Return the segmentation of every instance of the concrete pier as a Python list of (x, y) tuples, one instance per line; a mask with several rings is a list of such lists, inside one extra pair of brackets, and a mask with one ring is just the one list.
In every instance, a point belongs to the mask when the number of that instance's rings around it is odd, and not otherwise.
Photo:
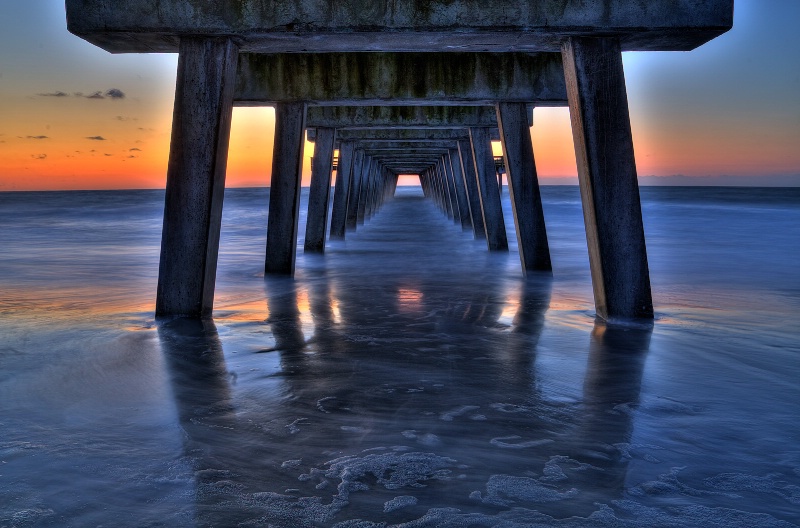
[(303, 153), (305, 137), (305, 103), (283, 103), (276, 106), (275, 146), (273, 154), (272, 179), (270, 189), (270, 197), (266, 249), (265, 274), (275, 274), (292, 275), (294, 271), (299, 216)]
[(330, 239), (344, 239), (345, 235), (349, 194), (352, 180), (352, 171), (354, 152), (354, 141), (345, 141), (340, 144), (336, 184), (335, 183), (333, 206), (331, 217)]
[(551, 263), (540, 192), (532, 148), (526, 108), (524, 104), (500, 102), (497, 106), (498, 119), (515, 225), (522, 267), (523, 271), (552, 271)]
[[(500, 127), (523, 270), (549, 270), (549, 253), (527, 120), (529, 107), (569, 103), (597, 313), (601, 318), (652, 318), (653, 311), (621, 51), (692, 50), (730, 29), (733, 19), (733, 0), (620, 0), (498, 1), (490, 5), (467, 0), (371, 4), (350, 0), (327, 4), (306, 0), (211, 2), (199, 0), (143, 0), (128, 0), (122, 4), (103, 0), (66, 0), (68, 30), (109, 52), (180, 52), (167, 184), (156, 314), (200, 316), (211, 315), (232, 104), (245, 106), (276, 105), (276, 126), (265, 272), (292, 275), (294, 267), (303, 143), (307, 106), (327, 153), (330, 130), (341, 128), (342, 149), (330, 236), (339, 238), (375, 212), (394, 187), (399, 172), (418, 174), (425, 193), (466, 228), (465, 200), (475, 238), (485, 237), (490, 250), (508, 250), (490, 141), (490, 130)], [(428, 140), (455, 139), (442, 153), (424, 152), (422, 146), (394, 155), (349, 135), (375, 124), (385, 127), (381, 136), (395, 140), (425, 131)], [(323, 251), (327, 202), (325, 161), (320, 161), (314, 188), (307, 242), (309, 251)], [(433, 128), (458, 122), (461, 135), (468, 128), (470, 141)], [(497, 123), (489, 121), (482, 106), (497, 107)], [(430, 106), (469, 107), (473, 110), (424, 110)], [(429, 125), (411, 126), (427, 114)], [(384, 106), (420, 107), (408, 110), (377, 108)]]
[(596, 309), (599, 316), (605, 318), (653, 318), (653, 310), (641, 210), (620, 44), (617, 38), (572, 38), (564, 42), (562, 50), (564, 61), (577, 163)]
[(209, 316), (212, 312), (230, 129), (238, 47), (229, 39), (203, 39), (185, 38), (181, 41), (176, 87), (174, 115), (168, 168), (156, 304), (156, 315)]
[(332, 175), (333, 157), (336, 132), (334, 128), (318, 128), (315, 145), (314, 160), (312, 169), (304, 247), (305, 252), (312, 252), (323, 253), (324, 249), (328, 215), (328, 208)]
[(503, 216), (489, 133), (488, 128), (469, 128), (472, 154), (477, 175), (478, 188), (486, 235), (487, 245), (490, 251), (508, 251), (508, 246), (505, 223)]

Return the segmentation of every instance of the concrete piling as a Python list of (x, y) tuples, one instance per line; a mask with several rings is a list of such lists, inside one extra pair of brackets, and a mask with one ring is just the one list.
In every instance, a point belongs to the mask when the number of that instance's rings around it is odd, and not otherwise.
[(210, 316), (213, 304), (219, 242), (238, 48), (230, 39), (194, 38), (182, 38), (180, 45), (169, 162), (168, 167), (156, 303), (156, 316), (179, 315), (197, 317)]
[(523, 271), (552, 271), (551, 262), (540, 192), (533, 153), (526, 106), (523, 104), (502, 102), (497, 104), (498, 121), (506, 171), (518, 243), (520, 257)]
[(485, 128), (469, 128), (472, 154), (477, 175), (477, 184), (486, 233), (487, 245), (490, 251), (508, 251), (508, 244), (505, 225), (497, 182), (490, 138), (489, 130)]
[(305, 103), (282, 103), (276, 106), (276, 121), (267, 233), (265, 269), (265, 274), (292, 275), (294, 271), (299, 215), (303, 152), (305, 137)]
[(620, 44), (617, 38), (582, 38), (567, 38), (562, 48), (570, 111), (596, 309), (601, 318), (653, 318), (653, 309), (641, 209)]
[(335, 128), (317, 128), (309, 197), (304, 247), (305, 252), (324, 253), (325, 241), (332, 174), (333, 155), (335, 140)]

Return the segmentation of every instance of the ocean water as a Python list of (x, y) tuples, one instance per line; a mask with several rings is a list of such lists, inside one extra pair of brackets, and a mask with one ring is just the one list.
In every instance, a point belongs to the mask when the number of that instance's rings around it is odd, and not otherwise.
[(329, 244), (325, 257), (303, 255), (301, 227), (295, 280), (263, 277), (268, 189), (229, 189), (226, 194), (214, 320), (157, 323), (153, 317), (164, 191), (0, 193), (0, 527), (146, 526), (375, 527), (800, 527), (800, 189), (642, 188), (642, 199), (656, 317), (653, 325), (607, 326), (595, 320), (579, 196), (576, 187), (544, 187), (542, 192), (554, 269), (553, 276), (521, 277), (507, 192), (503, 195), (511, 252), (492, 254), (422, 197), (419, 188), (400, 188), (396, 197), (342, 242)]

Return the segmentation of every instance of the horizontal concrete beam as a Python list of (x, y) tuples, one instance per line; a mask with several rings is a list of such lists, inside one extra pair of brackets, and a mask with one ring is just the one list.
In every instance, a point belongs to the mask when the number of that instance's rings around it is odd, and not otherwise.
[[(347, 130), (337, 131), (337, 140), (344, 141), (373, 140), (389, 141), (450, 140), (469, 139), (468, 129), (464, 128), (459, 129), (441, 130), (419, 129), (382, 129), (360, 130)], [(499, 133), (498, 129), (492, 128), (490, 135), (493, 140), (499, 140)], [(314, 141), (316, 136), (316, 132), (312, 130), (307, 130), (307, 137), (309, 141)]]
[(492, 106), (310, 106), (307, 111), (306, 124), (307, 128), (323, 127), (347, 130), (370, 128), (398, 128), (435, 129), (461, 127), (497, 127), (496, 109)]
[(457, 140), (441, 140), (393, 141), (365, 140), (356, 142), (356, 148), (371, 149), (375, 150), (380, 149), (389, 149), (401, 152), (413, 152), (422, 149), (451, 149), (457, 147)]
[(180, 35), (206, 36), (236, 36), (244, 52), (363, 51), (559, 51), (561, 41), (570, 36), (619, 35), (624, 50), (690, 50), (731, 28), (733, 20), (733, 0), (526, 0), (447, 0), (402, 0), (387, 2), (300, 0), (66, 0), (68, 29), (75, 34), (113, 53), (138, 52), (176, 52)]
[(497, 101), (525, 102), (540, 106), (566, 106), (567, 97), (561, 55), (554, 53), (334, 53), (256, 54), (239, 54), (239, 65), (234, 98), (238, 106), (260, 106), (283, 102), (306, 102), (320, 105), (399, 106), (439, 105), (458, 106), (467, 103), (492, 105)]

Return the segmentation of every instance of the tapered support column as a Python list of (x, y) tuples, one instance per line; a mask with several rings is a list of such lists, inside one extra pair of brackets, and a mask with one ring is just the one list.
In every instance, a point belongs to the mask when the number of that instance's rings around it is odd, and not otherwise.
[(493, 158), (489, 129), (485, 128), (470, 128), (470, 136), (475, 167), (477, 172), (478, 187), (486, 233), (487, 245), (490, 251), (508, 251), (508, 244)]
[(473, 234), (476, 239), (485, 239), (486, 236), (481, 206), (474, 161), (470, 141), (466, 140), (458, 140), (458, 150), (470, 211), (470, 215), (472, 222)]
[(441, 160), (443, 171), (447, 185), (450, 201), (453, 219), (456, 224), (460, 224), (461, 220), (461, 213), (458, 200), (457, 189), (451, 163), (450, 164), (449, 155), (446, 154), (442, 156)]
[(269, 209), (265, 269), (265, 274), (293, 275), (294, 271), (298, 226), (304, 140), (306, 103), (281, 103), (276, 106), (276, 122)]
[(551, 271), (552, 269), (539, 186), (528, 123), (528, 112), (526, 103), (503, 103), (497, 104), (497, 115), (514, 218), (520, 256), (523, 272), (532, 271)]
[(364, 151), (360, 149), (355, 151), (352, 173), (351, 184), (349, 191), (349, 195), (346, 219), (346, 228), (349, 230), (356, 230), (357, 224), (358, 205), (362, 180), (362, 169), (364, 161)]
[(463, 230), (472, 230), (472, 225), (471, 218), (464, 180), (461, 165), (460, 157), (457, 148), (451, 148), (448, 153), (447, 160), (452, 171), (454, 180), (461, 224)]
[(166, 189), (156, 306), (156, 316), (180, 315), (193, 317), (210, 316), (213, 304), (232, 109), (234, 83), (237, 65), (238, 48), (228, 39), (182, 38), (180, 43), (176, 90)]
[(357, 225), (364, 225), (365, 214), (368, 196), (368, 192), (372, 177), (372, 170), (373, 162), (372, 157), (365, 155), (362, 167), (361, 185), (360, 186), (357, 211)]
[(330, 194), (332, 166), (335, 137), (335, 128), (317, 128), (313, 164), (309, 194), (308, 210), (304, 246), (304, 251), (323, 253), (325, 244), (325, 235), (327, 227), (328, 209)]
[(331, 221), (330, 238), (339, 240), (345, 238), (345, 229), (346, 225), (348, 196), (352, 178), (352, 166), (354, 150), (354, 146), (353, 142), (342, 142), (339, 149), (339, 157), (337, 167), (337, 177), (334, 192), (333, 209), (331, 215)]
[(572, 38), (563, 43), (562, 50), (583, 209), (597, 314), (603, 318), (653, 318), (653, 312), (647, 258), (624, 75), (619, 40), (612, 38)]

